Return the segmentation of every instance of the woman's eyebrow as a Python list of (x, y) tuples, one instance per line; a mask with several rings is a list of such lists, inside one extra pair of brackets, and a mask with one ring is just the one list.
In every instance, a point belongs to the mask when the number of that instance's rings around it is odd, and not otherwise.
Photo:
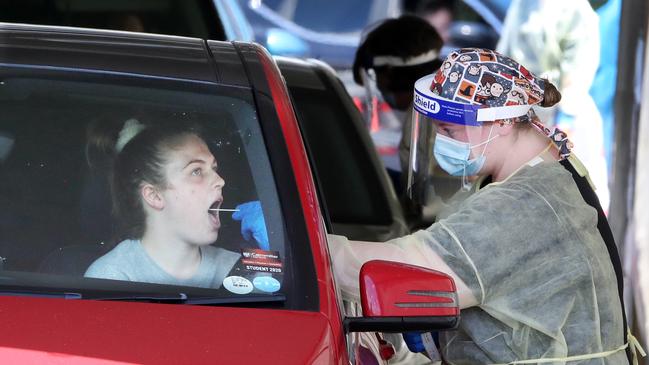
[(200, 163), (205, 164), (206, 162), (204, 160), (200, 159), (193, 159), (187, 163), (183, 168), (183, 169), (194, 163)]
[[(183, 168), (183, 169), (194, 163), (207, 164), (207, 161), (206, 161), (202, 159), (191, 159)], [(216, 159), (214, 158), (212, 158), (212, 164), (210, 165), (217, 165)]]

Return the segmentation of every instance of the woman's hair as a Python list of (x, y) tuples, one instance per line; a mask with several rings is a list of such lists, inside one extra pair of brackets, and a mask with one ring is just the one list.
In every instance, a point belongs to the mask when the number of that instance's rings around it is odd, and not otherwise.
[(118, 222), (118, 239), (133, 238), (141, 238), (145, 231), (146, 217), (140, 191), (143, 184), (148, 183), (161, 188), (165, 188), (167, 184), (164, 169), (168, 152), (182, 145), (187, 136), (194, 135), (202, 138), (200, 130), (195, 126), (188, 126), (184, 123), (147, 125), (141, 123), (134, 119), (130, 119), (124, 123), (117, 124), (104, 121), (92, 123), (88, 130), (88, 146), (87, 151), (94, 151), (107, 157), (110, 161), (107, 165), (110, 171), (109, 177), (113, 207), (113, 213)]
[(561, 98), (561, 94), (555, 86), (548, 80), (544, 78), (544, 88), (543, 99), (540, 106), (547, 107), (551, 107), (555, 105), (560, 102)]

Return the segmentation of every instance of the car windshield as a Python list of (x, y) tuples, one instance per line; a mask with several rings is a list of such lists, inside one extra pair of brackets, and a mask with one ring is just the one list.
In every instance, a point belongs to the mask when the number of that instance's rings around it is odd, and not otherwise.
[(230, 298), (243, 301), (274, 300), (290, 294), (291, 247), (287, 242), (278, 194), (250, 89), (202, 83), (25, 66), (18, 68), (7, 66), (0, 69), (0, 199), (0, 261), (2, 273), (1, 293), (78, 293), (83, 297), (100, 299), (123, 298), (183, 298), (187, 296)]
[(82, 27), (165, 34), (194, 37), (208, 39), (225, 40), (224, 32), (214, 7), (211, 1), (203, 0), (57, 0), (50, 1), (33, 0), (25, 0), (18, 2), (0, 2), (0, 21), (7, 22)]

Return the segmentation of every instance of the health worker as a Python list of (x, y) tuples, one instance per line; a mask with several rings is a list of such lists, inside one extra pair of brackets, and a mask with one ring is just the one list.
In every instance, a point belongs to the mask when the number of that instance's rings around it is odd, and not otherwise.
[[(570, 151), (571, 145), (563, 132), (543, 126), (530, 106), (552, 107), (562, 96), (551, 83), (535, 76), (511, 58), (487, 49), (462, 49), (451, 52), (438, 71), (415, 82), (408, 194), (414, 199), (427, 199), (430, 159), (434, 157), (447, 173), (461, 178), (466, 188), (475, 191), (455, 206), (455, 211), (424, 230), (383, 243), (350, 241), (340, 236), (329, 236), (330, 248), (337, 282), (346, 297), (359, 301), (359, 272), (363, 263), (376, 259), (404, 262), (445, 272), (455, 280), (461, 314), (458, 329), (439, 333), (440, 353), (445, 364), (628, 364), (638, 344), (627, 330), (621, 295), (622, 281), (619, 258), (605, 217), (589, 183), (587, 172)], [(436, 133), (433, 144), (429, 136)]]

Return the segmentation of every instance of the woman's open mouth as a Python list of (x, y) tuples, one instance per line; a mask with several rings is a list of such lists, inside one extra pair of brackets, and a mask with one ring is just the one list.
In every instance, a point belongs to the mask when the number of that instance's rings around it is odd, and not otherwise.
[(222, 202), (221, 200), (217, 200), (210, 206), (207, 212), (210, 220), (216, 229), (220, 228), (219, 208)]

